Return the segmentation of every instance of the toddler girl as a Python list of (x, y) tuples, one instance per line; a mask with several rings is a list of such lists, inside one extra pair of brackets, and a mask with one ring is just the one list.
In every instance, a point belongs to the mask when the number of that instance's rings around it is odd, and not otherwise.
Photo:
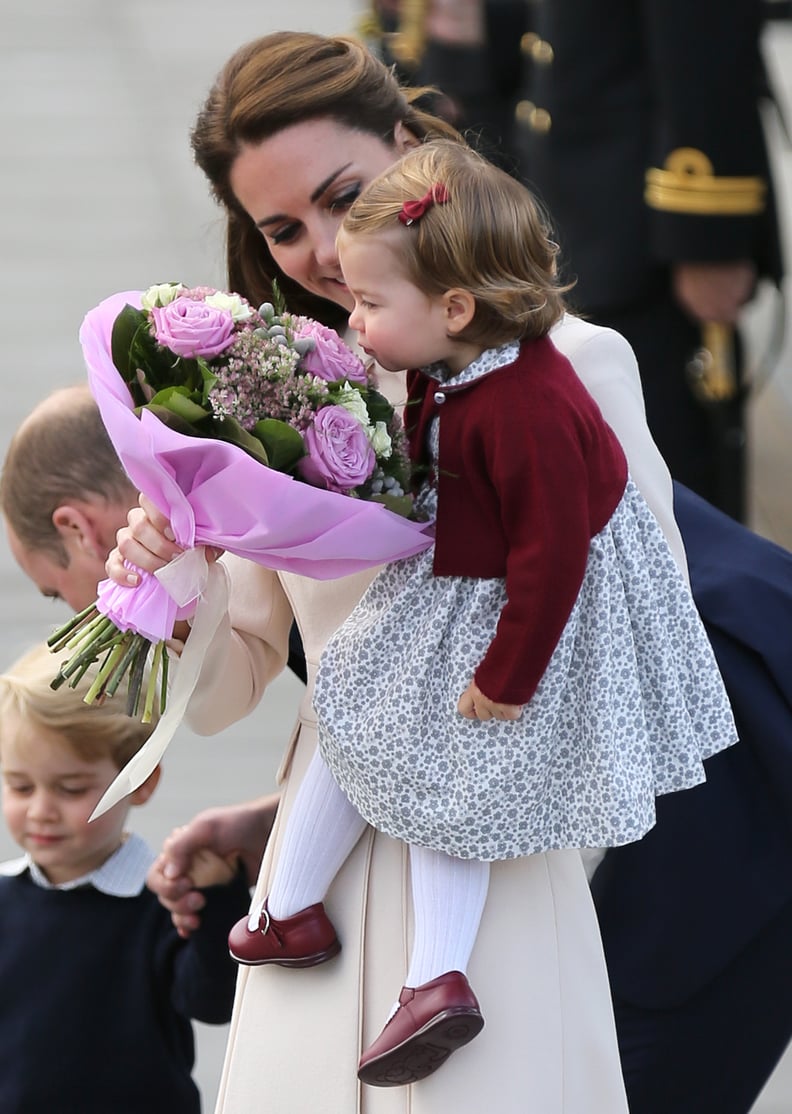
[(614, 846), (639, 839), (654, 825), (656, 796), (704, 781), (703, 760), (737, 740), (730, 708), (710, 647), (686, 584), (657, 523), (629, 477), (622, 449), (570, 365), (547, 335), (565, 309), (555, 278), (555, 253), (538, 208), (527, 189), (461, 145), (440, 141), (417, 148), (368, 186), (344, 219), (337, 244), (344, 277), (356, 301), (350, 323), (366, 352), (390, 372), (411, 366), (405, 419), (418, 481), (417, 504), (437, 519), (435, 549), (385, 568), (325, 650), (314, 695), (321, 742), (293, 809), (269, 896), (230, 933), (231, 952), (241, 963), (307, 966), (324, 962), (341, 948), (322, 904), (325, 891), (367, 824), (409, 844), (415, 915), (414, 940), (405, 985), (382, 1033), (360, 1059), (359, 1078), (380, 1087), (413, 1082), (429, 1074), (480, 1031), (484, 1021), (465, 974), (486, 898), (489, 862), (555, 849)]

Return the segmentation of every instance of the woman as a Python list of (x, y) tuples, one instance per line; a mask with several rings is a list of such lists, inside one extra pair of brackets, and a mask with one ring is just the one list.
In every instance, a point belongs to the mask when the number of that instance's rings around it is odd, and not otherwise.
[[(344, 945), (338, 961), (302, 976), (269, 968), (242, 972), (218, 1108), (226, 1114), (242, 1114), (255, 1099), (280, 1112), (471, 1112), (494, 1102), (500, 1114), (518, 1114), (530, 1106), (543, 1114), (615, 1114), (626, 1109), (595, 916), (577, 852), (555, 852), (502, 864), (493, 870), (489, 899), (470, 973), (488, 1010), (486, 1028), (467, 1057), (437, 1084), (431, 1078), (412, 1088), (360, 1092), (351, 1068), (378, 1031), (403, 972), (411, 924), (405, 861), (401, 846), (371, 831), (354, 850), (326, 902)], [(339, 270), (334, 241), (341, 215), (367, 181), (428, 135), (449, 133), (447, 127), (418, 110), (383, 66), (355, 41), (281, 32), (245, 46), (226, 64), (200, 115), (192, 137), (195, 155), (228, 215), (229, 284), (255, 302), (268, 298), (275, 277), (292, 308), (338, 324), (354, 305)], [(371, 579), (371, 574), (323, 584), (229, 560), (235, 588), (229, 627), (212, 649), (190, 709), (192, 725), (206, 734), (218, 731), (256, 706), (269, 679), (262, 646), (284, 640), (293, 611), (301, 630), (310, 675), (300, 721), (282, 766), (283, 799), (253, 900), (265, 895), (283, 824), (316, 742), (310, 694), (318, 659), (328, 638), (349, 613)], [(646, 429), (637, 370), (628, 346), (617, 335), (573, 319), (560, 324), (553, 337), (590, 388), (625, 448), (633, 476), (661, 522), (681, 564), (685, 557), (672, 515), (670, 478)], [(165, 536), (165, 521), (154, 512), (133, 516), (107, 569), (121, 583), (131, 582), (121, 558), (153, 570), (179, 551)]]

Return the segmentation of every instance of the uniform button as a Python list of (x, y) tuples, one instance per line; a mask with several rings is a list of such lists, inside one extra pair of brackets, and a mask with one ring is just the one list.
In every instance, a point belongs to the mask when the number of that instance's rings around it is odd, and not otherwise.
[(516, 106), (515, 111), (515, 116), (517, 121), (522, 124), (527, 125), (531, 116), (536, 110), (536, 105), (531, 100), (520, 100)]
[(529, 122), (529, 126), (537, 133), (545, 134), (550, 131), (552, 123), (551, 117), (549, 112), (542, 108), (536, 108)]
[(539, 39), (532, 46), (530, 50), (531, 56), (536, 63), (540, 65), (548, 65), (552, 63), (554, 59), (554, 53), (552, 45), (548, 41)]
[(540, 65), (549, 64), (554, 60), (554, 52), (552, 46), (548, 41), (544, 40), (535, 32), (528, 32), (522, 35), (520, 42), (520, 47), (523, 54), (530, 57), (533, 61)]
[(441, 391), (437, 391), (434, 395), (434, 400), (436, 404), (441, 405), (446, 402), (446, 394)]
[(516, 107), (515, 116), (518, 122), (532, 131), (538, 133), (545, 134), (551, 130), (552, 121), (550, 113), (546, 109), (540, 108), (530, 101), (520, 101)]

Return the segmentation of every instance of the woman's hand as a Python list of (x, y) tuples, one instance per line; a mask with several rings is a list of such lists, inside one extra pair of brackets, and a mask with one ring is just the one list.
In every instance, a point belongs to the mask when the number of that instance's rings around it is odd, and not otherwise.
[(173, 922), (180, 936), (186, 938), (200, 926), (200, 912), (206, 901), (197, 888), (201, 883), (200, 867), (206, 851), (230, 864), (242, 863), (250, 886), (255, 883), (261, 860), (274, 820), (279, 800), (278, 794), (266, 797), (239, 805), (213, 808), (199, 813), (186, 825), (175, 829), (165, 840), (160, 854), (149, 870), (147, 885), (171, 913)]
[(460, 698), (458, 704), (458, 712), (467, 719), (478, 719), (484, 721), (492, 719), (507, 721), (512, 721), (520, 718), (523, 706), (499, 703), (491, 700), (482, 693), (475, 682), (471, 682)]
[(139, 496), (139, 507), (130, 510), (127, 517), (128, 525), (118, 530), (116, 537), (116, 546), (109, 554), (105, 567), (108, 577), (121, 586), (136, 586), (140, 581), (140, 575), (124, 565), (126, 561), (149, 573), (154, 573), (184, 551), (176, 543), (168, 520), (144, 494)]

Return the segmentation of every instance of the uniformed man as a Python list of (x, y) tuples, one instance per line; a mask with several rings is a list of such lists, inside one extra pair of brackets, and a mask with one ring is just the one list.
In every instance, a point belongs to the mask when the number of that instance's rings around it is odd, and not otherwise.
[(760, 108), (769, 91), (760, 49), (762, 4), (756, 0), (614, 0), (604, 8), (600, 0), (536, 0), (527, 4), (530, 26), (519, 38), (524, 62), (524, 90), (516, 106), (515, 142), (522, 172), (544, 199), (557, 226), (567, 278), (577, 279), (569, 300), (578, 311), (624, 334), (637, 352), (650, 427), (674, 477), (738, 519), (745, 518), (745, 462), (744, 387), (738, 326), (742, 308), (754, 296), (759, 278), (781, 281), (780, 244)]
[(748, 388), (738, 327), (741, 311), (764, 277), (779, 286), (782, 272), (778, 229), (760, 108), (770, 93), (759, 46), (763, 17), (788, 13), (786, 0), (614, 0), (604, 9), (601, 0), (402, 0), (400, 20), (388, 0), (391, 21), (384, 42), (397, 66), (410, 78), (436, 83), (448, 97), (444, 113), (463, 129), (469, 128), (483, 152), (533, 186), (549, 207), (562, 249), (563, 277), (577, 283), (568, 298), (572, 307), (595, 321), (618, 329), (633, 345), (641, 368), (649, 424), (674, 477), (737, 519), (746, 519), (745, 402)]

